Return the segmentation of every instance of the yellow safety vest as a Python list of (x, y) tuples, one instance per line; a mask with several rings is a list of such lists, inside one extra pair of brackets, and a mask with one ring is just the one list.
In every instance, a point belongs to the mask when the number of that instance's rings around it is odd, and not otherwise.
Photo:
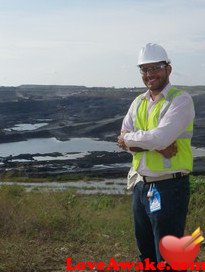
[[(152, 151), (136, 152), (133, 156), (133, 167), (136, 171), (138, 167), (143, 155), (145, 156), (146, 165), (150, 171), (156, 172), (160, 172), (172, 170), (185, 170), (192, 171), (193, 165), (193, 161), (191, 145), (191, 140), (193, 133), (193, 121), (187, 127), (185, 131), (176, 139), (177, 151), (176, 155), (169, 159), (166, 158), (157, 151)], [(149, 115), (147, 110), (148, 106), (148, 102), (143, 94), (137, 97), (135, 101), (135, 105), (133, 109), (133, 124), (135, 131), (139, 130), (148, 131), (157, 127), (160, 121), (168, 109), (171, 104), (173, 99), (178, 96), (182, 94), (183, 91), (176, 88), (172, 87), (167, 94), (165, 98), (164, 95), (153, 107)]]

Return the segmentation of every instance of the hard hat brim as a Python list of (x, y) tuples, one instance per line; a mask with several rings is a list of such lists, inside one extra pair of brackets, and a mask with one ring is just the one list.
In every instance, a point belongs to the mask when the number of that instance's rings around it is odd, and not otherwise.
[(160, 59), (161, 60), (149, 60), (138, 62), (137, 66), (143, 65), (144, 64), (148, 64), (162, 62), (167, 62), (165, 63), (169, 64), (172, 62), (168, 59), (164, 60)]

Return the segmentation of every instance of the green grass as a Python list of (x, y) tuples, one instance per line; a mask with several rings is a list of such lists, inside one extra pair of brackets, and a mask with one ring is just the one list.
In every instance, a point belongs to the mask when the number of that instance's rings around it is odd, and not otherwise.
[(54, 178), (53, 176), (51, 179), (55, 179), (55, 181), (76, 181), (81, 180), (85, 181), (96, 180), (103, 180), (103, 178), (95, 176), (91, 176), (79, 173), (68, 173), (70, 174), (66, 174), (60, 175)]
[(9, 173), (5, 173), (1, 175), (1, 181), (4, 182), (22, 182), (36, 183), (41, 182), (39, 183), (48, 182), (55, 182), (78, 181), (80, 180), (85, 181), (97, 180), (99, 181), (104, 179), (102, 177), (85, 175), (86, 174), (74, 173), (64, 174), (56, 176), (38, 177), (33, 177), (23, 176), (20, 172), (19, 176), (15, 174)]
[[(131, 212), (131, 196), (110, 196), (100, 195), (96, 196), (76, 195), (75, 190), (69, 190), (61, 192), (49, 192), (33, 191), (27, 194), (22, 186), (7, 186), (5, 185), (0, 188), (0, 272), (5, 272), (60, 271), (65, 271), (66, 261), (66, 257), (73, 257), (73, 262), (84, 261), (107, 261), (112, 257), (120, 261), (132, 261), (136, 260), (136, 252), (132, 221)], [(205, 181), (203, 177), (191, 177), (191, 197), (186, 232), (189, 234), (195, 230), (199, 225), (205, 231)], [(203, 245), (199, 258), (205, 261), (204, 247)]]

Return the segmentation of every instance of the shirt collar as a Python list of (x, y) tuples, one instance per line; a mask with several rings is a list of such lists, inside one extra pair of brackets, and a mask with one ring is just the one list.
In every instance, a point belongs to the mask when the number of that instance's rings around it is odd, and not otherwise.
[[(169, 83), (168, 83), (163, 90), (159, 93), (161, 97), (162, 96), (166, 97), (166, 96), (168, 92), (171, 88), (171, 84)], [(144, 94), (142, 97), (142, 99), (145, 98), (148, 100), (150, 99), (150, 90), (148, 89)]]

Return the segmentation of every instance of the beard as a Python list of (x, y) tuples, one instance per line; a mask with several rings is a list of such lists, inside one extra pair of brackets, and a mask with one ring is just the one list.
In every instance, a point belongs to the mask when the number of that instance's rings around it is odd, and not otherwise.
[(167, 72), (163, 75), (157, 75), (145, 76), (143, 79), (144, 84), (146, 85), (149, 90), (156, 92), (161, 92), (169, 82), (169, 77), (167, 73)]

